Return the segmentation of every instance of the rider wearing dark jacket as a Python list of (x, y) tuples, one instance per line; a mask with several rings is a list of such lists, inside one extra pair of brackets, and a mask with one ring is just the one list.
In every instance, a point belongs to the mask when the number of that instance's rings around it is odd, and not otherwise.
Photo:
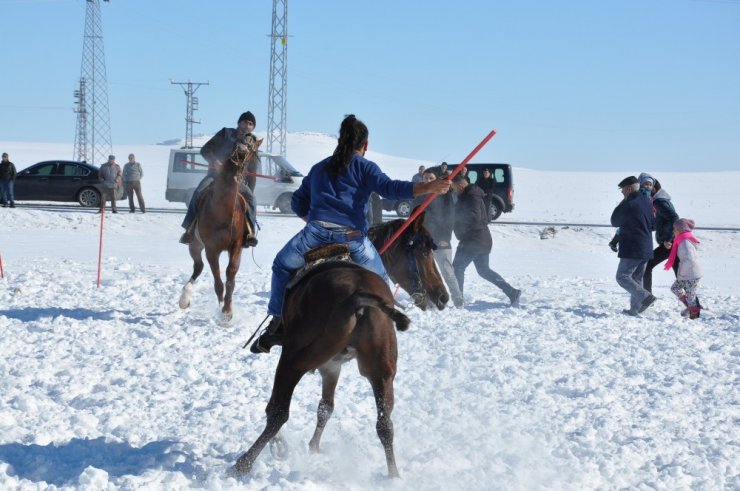
[[(252, 149), (258, 140), (252, 133), (255, 126), (255, 116), (248, 110), (239, 117), (236, 129), (224, 127), (209, 140), (201, 149), (201, 154), (209, 163), (208, 173), (198, 186), (191, 198), (182, 226), (186, 230), (179, 242), (186, 244), (192, 242), (199, 201), (202, 192), (212, 184), (215, 173), (230, 157), (238, 142), (242, 142)], [(239, 191), (245, 198), (248, 204), (246, 216), (248, 224), (245, 228), (244, 247), (255, 246), (257, 242), (256, 235), (256, 205), (253, 191), (255, 186), (255, 174), (260, 162), (258, 154), (255, 152), (246, 167), (248, 173), (246, 181), (241, 182)]]

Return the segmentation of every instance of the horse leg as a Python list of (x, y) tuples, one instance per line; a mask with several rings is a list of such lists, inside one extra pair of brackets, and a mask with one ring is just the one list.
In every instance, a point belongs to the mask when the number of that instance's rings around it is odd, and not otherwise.
[(265, 428), (250, 449), (239, 457), (232, 469), (232, 473), (236, 476), (246, 475), (250, 472), (254, 462), (266, 445), (276, 436), (280, 429), (289, 418), (289, 410), (293, 392), (305, 372), (296, 370), (289, 366), (281, 355), (276, 372), (271, 398), (266, 408), (267, 421)]
[(311, 453), (319, 453), (320, 440), (325, 427), (333, 412), (334, 408), (334, 396), (341, 369), (341, 363), (333, 363), (331, 362), (319, 369), (322, 379), (322, 396), (318, 406), (317, 415), (317, 425), (309, 444), (309, 449)]
[(226, 287), (224, 300), (224, 304), (221, 312), (231, 319), (232, 311), (232, 297), (235, 286), (235, 278), (240, 266), (241, 247), (237, 248), (232, 246), (231, 250), (229, 252), (229, 261), (226, 270)]
[(223, 302), (224, 285), (221, 277), (219, 261), (219, 252), (210, 251), (206, 248), (206, 258), (210, 266), (214, 281), (214, 289), (220, 306)]
[(204, 263), (201, 255), (203, 247), (199, 241), (193, 240), (189, 246), (189, 252), (193, 261), (193, 272), (189, 280), (183, 288), (179, 302), (179, 307), (182, 309), (187, 309), (191, 302), (192, 293), (195, 282), (202, 272), (204, 267)]
[(366, 317), (360, 320), (366, 329), (358, 347), (358, 365), (360, 373), (368, 379), (373, 389), (377, 410), (377, 417), (376, 430), (385, 451), (389, 477), (400, 477), (396, 464), (393, 446), (394, 435), (393, 424), (391, 418), (394, 402), (394, 394), (393, 381), (396, 373), (397, 347), (393, 322), (382, 313), (375, 309), (369, 309)]

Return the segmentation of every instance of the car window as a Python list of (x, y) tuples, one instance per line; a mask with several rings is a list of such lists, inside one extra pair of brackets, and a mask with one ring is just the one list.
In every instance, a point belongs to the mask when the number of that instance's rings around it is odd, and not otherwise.
[(66, 176), (85, 176), (89, 174), (89, 170), (83, 167), (76, 164), (60, 164), (61, 168), (58, 174)]
[(56, 163), (52, 162), (46, 164), (40, 165), (29, 169), (29, 175), (34, 175), (47, 176), (52, 174), (55, 168)]
[(185, 152), (181, 153), (176, 153), (174, 158), (173, 171), (180, 173), (200, 173), (205, 174), (208, 170), (209, 165), (205, 158), (199, 153), (190, 153)]
[(502, 183), (505, 182), (504, 170), (500, 168), (496, 168), (498, 169), (494, 169), (493, 176), (494, 180), (498, 183)]

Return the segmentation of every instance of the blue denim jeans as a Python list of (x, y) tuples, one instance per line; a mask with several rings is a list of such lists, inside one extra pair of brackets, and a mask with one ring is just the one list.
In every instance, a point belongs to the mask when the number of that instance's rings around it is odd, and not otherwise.
[(332, 231), (322, 227), (310, 221), (302, 230), (298, 233), (279, 251), (274, 260), (272, 268), (271, 295), (268, 306), (268, 313), (273, 316), (282, 315), (285, 289), (293, 273), (305, 265), (304, 254), (314, 248), (329, 244), (338, 243), (349, 245), (351, 259), (357, 264), (379, 275), (389, 283), (389, 279), (380, 255), (366, 236), (352, 240), (347, 238), (347, 233)]
[(0, 197), (4, 203), (10, 204), (14, 202), (14, 180), (0, 180)]

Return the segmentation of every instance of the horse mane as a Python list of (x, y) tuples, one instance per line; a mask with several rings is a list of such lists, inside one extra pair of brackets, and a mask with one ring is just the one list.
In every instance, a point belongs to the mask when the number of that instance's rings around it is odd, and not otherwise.
[[(396, 219), (391, 221), (382, 223), (371, 227), (368, 231), (368, 235), (371, 241), (377, 246), (381, 246), (385, 245), (401, 226), (406, 221), (403, 219)], [(408, 233), (411, 227), (404, 230), (404, 234)]]

